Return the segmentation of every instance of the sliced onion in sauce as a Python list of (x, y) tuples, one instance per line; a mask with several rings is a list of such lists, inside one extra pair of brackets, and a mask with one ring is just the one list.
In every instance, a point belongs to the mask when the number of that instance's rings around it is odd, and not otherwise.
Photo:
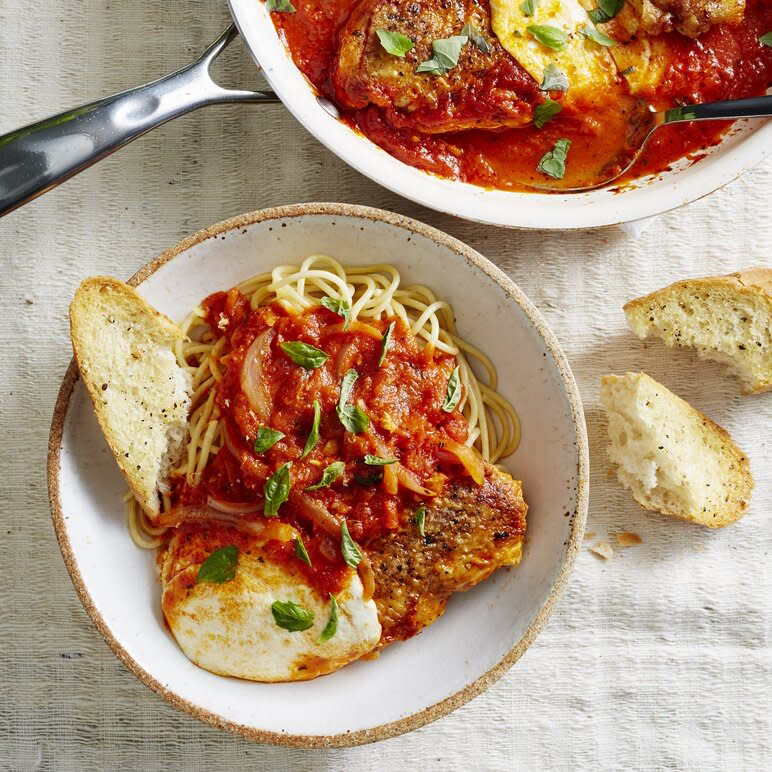
[(380, 330), (373, 326), (359, 321), (352, 321), (347, 325), (342, 323), (331, 325), (325, 328), (322, 333), (325, 336), (329, 334), (335, 334), (344, 332), (349, 333), (359, 333), (381, 341), (383, 334)]
[(241, 515), (235, 515), (220, 511), (208, 505), (181, 505), (160, 514), (158, 518), (158, 523), (168, 527), (176, 527), (184, 523), (193, 522), (201, 523), (210, 522), (218, 522), (228, 524), (248, 533), (259, 534), (263, 532), (265, 525), (262, 521), (247, 520)]
[(320, 528), (325, 532), (339, 539), (341, 530), (339, 521), (335, 518), (323, 504), (300, 491), (293, 490), (290, 494), (290, 500), (299, 514)]
[(207, 501), (208, 506), (222, 513), (233, 515), (238, 515), (258, 513), (263, 509), (263, 502), (233, 502), (219, 499), (209, 494)]
[(269, 327), (257, 336), (248, 349), (245, 356), (241, 371), (241, 387), (247, 398), (251, 407), (259, 421), (266, 422), (270, 416), (272, 409), (272, 399), (264, 375), (264, 359), (270, 351), (270, 345), (275, 333), (274, 329)]
[(360, 551), (362, 558), (357, 567), (358, 574), (363, 586), (363, 599), (368, 602), (373, 596), (375, 588), (374, 574), (371, 563), (366, 553), (360, 546)]
[[(459, 461), (475, 482), (479, 485), (483, 484), (485, 476), (485, 465), (483, 460), (478, 451), (471, 447), (456, 442), (446, 437), (443, 441), (444, 446), (443, 450), (452, 456), (452, 460)], [(442, 450), (440, 455), (443, 455)]]

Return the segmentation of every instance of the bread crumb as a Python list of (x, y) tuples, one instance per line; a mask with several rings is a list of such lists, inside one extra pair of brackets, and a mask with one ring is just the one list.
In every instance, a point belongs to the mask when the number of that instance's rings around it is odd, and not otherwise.
[(591, 531), (589, 532), (585, 532), (584, 537), (585, 540), (591, 540), (596, 537), (596, 533)]
[(621, 548), (626, 548), (640, 544), (643, 542), (642, 538), (637, 534), (633, 532), (621, 532), (615, 534), (618, 543)]
[(590, 551), (606, 560), (610, 560), (614, 555), (614, 550), (608, 543), (601, 541), (596, 545), (592, 547)]
[(25, 295), (24, 300), (27, 305), (33, 305), (35, 301), (34, 302), (34, 298), (30, 295)]

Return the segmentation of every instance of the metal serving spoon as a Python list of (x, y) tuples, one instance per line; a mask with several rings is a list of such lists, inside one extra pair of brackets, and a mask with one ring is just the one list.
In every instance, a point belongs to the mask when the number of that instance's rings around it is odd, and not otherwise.
[(640, 157), (647, 143), (656, 130), (667, 125), (695, 121), (772, 117), (772, 94), (742, 99), (720, 101), (709, 103), (687, 105), (658, 112), (643, 100), (636, 101), (629, 117), (624, 149), (591, 175), (592, 182), (572, 181), (569, 177), (564, 181), (547, 179), (532, 184), (536, 189), (558, 192), (581, 192), (603, 187), (625, 174)]

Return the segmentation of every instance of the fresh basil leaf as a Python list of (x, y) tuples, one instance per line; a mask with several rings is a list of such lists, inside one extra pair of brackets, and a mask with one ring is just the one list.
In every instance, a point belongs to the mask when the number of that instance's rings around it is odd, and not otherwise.
[(398, 32), (395, 32), (384, 29), (377, 29), (376, 33), (384, 50), (394, 56), (402, 58), (409, 51), (414, 47), (413, 41), (408, 37)]
[(254, 445), (254, 452), (258, 454), (263, 453), (269, 449), (285, 436), (283, 432), (275, 430), (269, 427), (262, 426), (258, 428)]
[(462, 389), (459, 372), (459, 366), (457, 366), (451, 374), (448, 382), (446, 394), (442, 408), (443, 412), (452, 413), (461, 399)]
[(313, 400), (313, 407), (314, 415), (311, 430), (305, 444), (303, 451), (301, 455), (301, 459), (306, 457), (311, 452), (318, 442), (319, 438), (319, 432), (321, 413), (321, 406), (318, 400)]
[(533, 123), (536, 128), (540, 129), (549, 121), (562, 111), (562, 105), (558, 102), (547, 97), (543, 103), (539, 104), (534, 110), (533, 119)]
[(419, 533), (422, 537), (425, 535), (425, 521), (426, 507), (422, 505), (423, 506), (419, 506), (415, 513), (415, 522), (418, 529)]
[(271, 610), (276, 623), (280, 627), (291, 632), (303, 631), (309, 629), (313, 626), (314, 617), (313, 612), (291, 601), (275, 601), (272, 605)]
[(373, 455), (368, 454), (364, 456), (364, 464), (371, 466), (383, 466), (390, 465), (396, 463), (397, 459), (386, 459)]
[(329, 355), (320, 349), (310, 344), (305, 343), (301, 341), (292, 341), (290, 342), (282, 342), (280, 345), (285, 354), (295, 363), (308, 370), (320, 367), (328, 359)]
[(311, 561), (309, 555), (305, 546), (301, 538), (297, 537), (294, 542), (294, 552), (297, 557), (308, 566), (311, 566)]
[(598, 0), (598, 7), (589, 11), (588, 15), (592, 21), (596, 24), (606, 23), (615, 17), (621, 11), (625, 4), (625, 0)]
[(538, 171), (555, 179), (562, 179), (565, 174), (565, 167), (567, 156), (571, 143), (569, 139), (560, 139), (555, 142), (554, 147), (543, 156), (537, 167)]
[(231, 580), (235, 577), (238, 559), (238, 548), (232, 544), (215, 550), (206, 558), (199, 568), (196, 578), (196, 584), (201, 582), (220, 583)]
[(539, 42), (543, 45), (553, 50), (562, 50), (566, 45), (568, 41), (568, 34), (564, 31), (556, 27), (549, 25), (529, 25), (526, 30)]
[(350, 321), (351, 307), (349, 302), (343, 299), (339, 299), (330, 297), (325, 297), (320, 300), (321, 305), (344, 319), (344, 330)]
[(599, 45), (606, 47), (611, 47), (615, 45), (616, 41), (594, 27), (589, 27), (589, 26), (580, 30), (580, 34), (584, 37), (591, 40)]
[(306, 490), (317, 490), (329, 486), (342, 474), (345, 469), (345, 465), (343, 461), (336, 461), (328, 465), (324, 470), (321, 479), (318, 483), (307, 487)]
[(362, 559), (362, 554), (350, 535), (345, 519), (341, 525), (341, 551), (344, 561), (349, 567), (356, 568)]
[(346, 430), (352, 433), (360, 433), (366, 430), (369, 424), (369, 418), (360, 408), (354, 405), (346, 404), (351, 396), (354, 385), (359, 376), (355, 370), (351, 369), (347, 371), (342, 380), (339, 401), (336, 411), (340, 421)]
[(378, 361), (378, 365), (380, 368), (385, 360), (390, 343), (394, 328), (395, 328), (396, 322), (392, 321), (388, 326), (382, 338), (380, 356)]
[(565, 72), (560, 69), (555, 63), (550, 63), (544, 68), (543, 79), (539, 89), (542, 91), (555, 91), (566, 92), (569, 88), (569, 82)]
[(338, 615), (338, 604), (335, 595), (331, 594), (329, 595), (331, 606), (328, 621), (321, 633), (317, 642), (323, 643), (331, 639), (337, 633)]
[(278, 12), (295, 13), (296, 11), (290, 0), (266, 0), (266, 8), (268, 12)]
[(379, 469), (369, 474), (355, 474), (353, 478), (355, 483), (361, 486), (368, 486), (380, 484), (383, 479), (383, 469)]
[(279, 467), (268, 479), (265, 484), (264, 491), (265, 500), (264, 505), (264, 516), (269, 517), (276, 516), (281, 505), (287, 501), (290, 492), (291, 482), (289, 467), (291, 462), (287, 462)]
[(772, 48), (772, 31), (769, 31), (760, 37), (759, 40), (762, 44), (768, 47)]
[(470, 22), (467, 22), (461, 30), (460, 35), (467, 37), (469, 41), (481, 51), (486, 54), (490, 54), (493, 50), (491, 45), (476, 26)]
[(468, 39), (466, 35), (456, 35), (448, 38), (435, 40), (432, 44), (432, 58), (418, 65), (416, 69), (416, 73), (427, 72), (437, 75), (445, 74), (451, 69), (457, 66), (462, 49)]
[(538, 0), (525, 0), (520, 4), (520, 8), (525, 16), (530, 17), (534, 15), (537, 9), (538, 5)]

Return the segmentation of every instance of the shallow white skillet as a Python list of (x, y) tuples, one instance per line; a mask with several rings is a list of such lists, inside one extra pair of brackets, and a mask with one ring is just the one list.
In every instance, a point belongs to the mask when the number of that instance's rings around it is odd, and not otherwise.
[(222, 88), (211, 80), (209, 66), (236, 34), (232, 27), (195, 63), (154, 83), (72, 110), (0, 137), (0, 216), (36, 197), (160, 124), (202, 106), (230, 102), (268, 103), (280, 100), (315, 137), (353, 167), (385, 187), (426, 206), (467, 219), (508, 227), (552, 229), (588, 228), (631, 221), (664, 212), (700, 198), (746, 172), (772, 152), (772, 122), (738, 122), (722, 143), (697, 163), (681, 162), (671, 171), (620, 189), (612, 187), (584, 193), (563, 194), (523, 193), (488, 190), (460, 182), (444, 180), (400, 162), (337, 119), (329, 103), (321, 99), (293, 63), (262, 2), (258, 0), (229, 0), (232, 16), (254, 61), (261, 67), (275, 92), (234, 91)]
[(539, 313), (512, 281), (478, 253), (453, 238), (413, 220), (373, 209), (339, 204), (305, 204), (256, 212), (221, 223), (189, 238), (140, 270), (131, 280), (152, 304), (179, 320), (207, 294), (289, 261), (297, 261), (314, 252), (327, 252), (345, 263), (390, 262), (398, 267), (406, 282), (423, 282), (453, 304), (461, 334), (491, 356), (499, 371), (502, 393), (514, 403), (522, 420), (522, 447), (502, 464), (522, 481), (529, 506), (526, 547), (520, 567), (502, 570), (473, 590), (452, 598), (446, 614), (419, 636), (388, 648), (377, 660), (356, 662), (329, 676), (295, 684), (260, 684), (217, 676), (196, 667), (181, 652), (163, 623), (154, 553), (137, 549), (127, 531), (122, 496), (126, 487), (97, 426), (88, 398), (72, 363), (61, 386), (51, 430), (48, 461), (49, 491), (55, 528), (67, 567), (80, 597), (97, 628), (120, 659), (143, 682), (177, 706), (206, 721), (267, 742), (319, 747), (355, 744), (393, 736), (434, 720), (474, 697), (496, 680), (522, 655), (546, 621), (567, 580), (581, 542), (586, 517), (589, 478), (587, 438), (579, 395), (567, 362)]

